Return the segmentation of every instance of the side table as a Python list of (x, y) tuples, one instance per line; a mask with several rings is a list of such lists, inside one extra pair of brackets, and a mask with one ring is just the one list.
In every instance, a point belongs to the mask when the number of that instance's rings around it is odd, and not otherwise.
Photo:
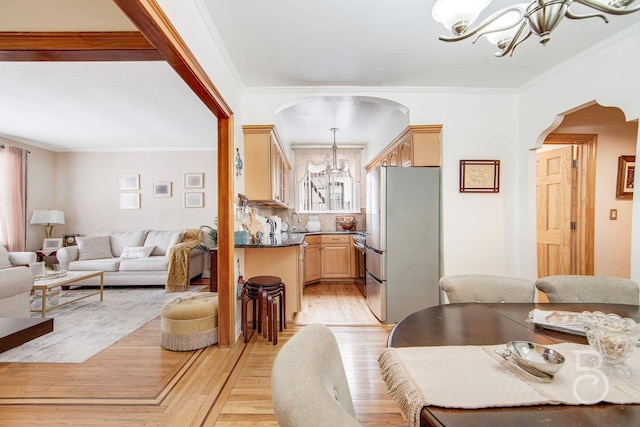
[(35, 252), (37, 257), (37, 261), (39, 262), (43, 261), (45, 257), (50, 256), (56, 256), (57, 254), (57, 250), (49, 251), (51, 250), (35, 250), (34, 252)]

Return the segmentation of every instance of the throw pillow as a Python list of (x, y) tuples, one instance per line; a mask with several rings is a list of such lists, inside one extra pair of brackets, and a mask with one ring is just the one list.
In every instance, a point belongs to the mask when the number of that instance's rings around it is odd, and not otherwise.
[(111, 251), (110, 240), (110, 236), (92, 236), (88, 237), (78, 237), (77, 241), (79, 256), (79, 260), (88, 260), (97, 259), (112, 258), (113, 256)]
[(9, 255), (3, 243), (0, 242), (0, 269), (3, 269), (8, 268), (12, 266), (9, 260)]
[(126, 246), (124, 249), (120, 257), (122, 259), (128, 259), (147, 258), (150, 256), (155, 247), (156, 246), (149, 246), (145, 247), (141, 246), (136, 247), (132, 247)]

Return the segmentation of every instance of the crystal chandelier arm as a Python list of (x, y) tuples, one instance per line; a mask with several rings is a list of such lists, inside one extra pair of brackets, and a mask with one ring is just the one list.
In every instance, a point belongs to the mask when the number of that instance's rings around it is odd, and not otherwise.
[[(590, 0), (574, 0), (574, 3), (579, 3), (597, 10), (607, 13), (615, 15), (624, 15), (640, 11), (640, 4), (634, 7), (613, 7), (602, 3), (598, 1)], [(631, 4), (636, 1), (634, 0), (630, 1), (626, 1), (620, 2), (623, 3)]]
[[(476, 40), (480, 37), (486, 34), (496, 32), (507, 30), (515, 27), (521, 23), (525, 15), (522, 9), (518, 7), (510, 7), (499, 11), (490, 16), (483, 21), (474, 29), (458, 36), (440, 36), (439, 39), (448, 42), (454, 42), (463, 40), (478, 34)], [(521, 17), (511, 25), (500, 27), (481, 32), (499, 18), (510, 12), (517, 12)]]

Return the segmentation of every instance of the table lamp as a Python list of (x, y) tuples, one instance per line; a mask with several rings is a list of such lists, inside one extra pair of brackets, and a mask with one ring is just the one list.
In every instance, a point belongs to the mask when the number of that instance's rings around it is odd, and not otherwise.
[(30, 223), (36, 225), (42, 225), (44, 228), (45, 238), (52, 238), (52, 233), (53, 227), (56, 225), (60, 225), (65, 224), (64, 217), (64, 212), (57, 210), (34, 210)]

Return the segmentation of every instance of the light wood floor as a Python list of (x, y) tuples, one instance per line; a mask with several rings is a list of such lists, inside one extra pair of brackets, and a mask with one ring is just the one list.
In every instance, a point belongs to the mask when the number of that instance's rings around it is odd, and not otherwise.
[[(379, 375), (377, 357), (384, 348), (391, 326), (377, 323), (368, 318), (358, 297), (336, 297), (332, 291), (347, 295), (354, 290), (344, 285), (315, 285), (305, 290), (304, 305), (310, 309), (279, 335), (279, 345), (275, 346), (254, 335), (246, 346), (241, 341), (231, 348), (210, 347), (192, 352), (172, 352), (161, 348), (159, 344), (160, 322), (158, 318), (82, 364), (36, 364), (0, 363), (0, 426), (277, 426), (273, 412), (270, 395), (270, 376), (272, 363), (281, 346), (305, 324), (317, 322), (330, 324), (340, 346), (359, 421), (366, 426), (394, 426), (406, 424)], [(355, 322), (348, 317), (353, 313)]]

